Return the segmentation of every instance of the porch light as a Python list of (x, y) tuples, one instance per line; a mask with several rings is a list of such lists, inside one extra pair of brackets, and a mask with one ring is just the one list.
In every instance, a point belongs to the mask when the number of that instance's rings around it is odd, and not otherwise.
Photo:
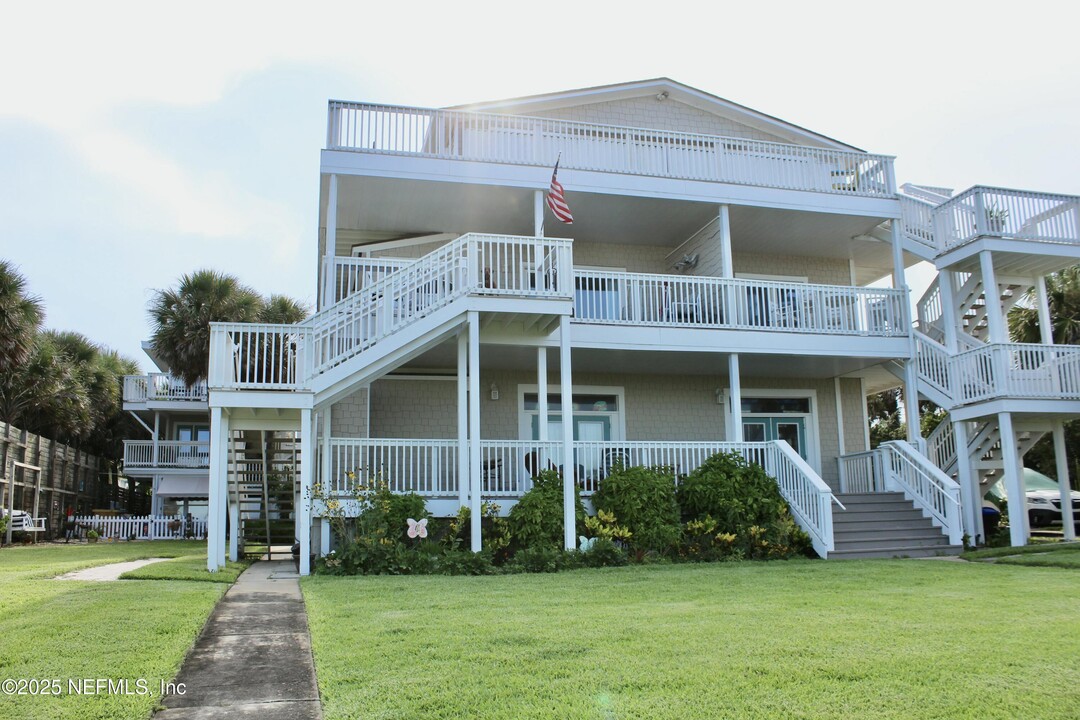
[(499, 400), (499, 389), (496, 383), (492, 383), (490, 387), (490, 398), (493, 402)]

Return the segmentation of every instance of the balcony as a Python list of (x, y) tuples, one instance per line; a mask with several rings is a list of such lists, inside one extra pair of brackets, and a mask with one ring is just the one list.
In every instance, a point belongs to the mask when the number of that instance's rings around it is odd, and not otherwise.
[(202, 382), (190, 387), (181, 380), (170, 375), (159, 373), (152, 373), (147, 375), (133, 376), (125, 376), (123, 388), (123, 399), (124, 403), (144, 404), (150, 402), (206, 402), (208, 398), (208, 392), (206, 383)]
[(968, 404), (1001, 398), (1015, 398), (1039, 400), (1080, 400), (1080, 347), (1013, 343), (992, 344), (957, 354), (952, 361), (953, 396), (958, 404)]
[(141, 470), (209, 470), (209, 443), (189, 441), (163, 441), (143, 440), (136, 441), (124, 440), (124, 471)]
[(330, 101), (326, 150), (547, 167), (561, 154), (560, 168), (580, 170), (890, 199), (896, 194), (892, 156), (718, 136), (586, 123), (546, 118)]

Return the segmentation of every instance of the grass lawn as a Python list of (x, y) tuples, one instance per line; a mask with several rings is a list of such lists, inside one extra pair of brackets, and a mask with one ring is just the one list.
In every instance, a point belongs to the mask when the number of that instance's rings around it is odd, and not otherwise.
[(1080, 708), (1080, 572), (978, 563), (903, 561), (792, 562), (657, 566), (494, 577), (311, 577), (303, 581), (325, 718), (795, 718), (972, 718), (1078, 718)]
[[(65, 694), (59, 697), (0, 695), (0, 718), (104, 720), (147, 718), (159, 699), (158, 682), (172, 679), (226, 584), (199, 582), (161, 581), (86, 582), (50, 580), (53, 576), (81, 568), (148, 557), (189, 557), (206, 550), (203, 542), (162, 541), (61, 546), (44, 545), (0, 549), (0, 678), (59, 679)], [(129, 679), (133, 693), (136, 679), (146, 678), (155, 692), (150, 694), (79, 696), (67, 694), (67, 679)]]
[(225, 583), (230, 584), (234, 582), (243, 570), (250, 566), (251, 561), (227, 562), (225, 567), (212, 574), (206, 568), (206, 553), (204, 547), (201, 553), (185, 556), (162, 562), (150, 564), (122, 574), (120, 579), (159, 580), (180, 580)]

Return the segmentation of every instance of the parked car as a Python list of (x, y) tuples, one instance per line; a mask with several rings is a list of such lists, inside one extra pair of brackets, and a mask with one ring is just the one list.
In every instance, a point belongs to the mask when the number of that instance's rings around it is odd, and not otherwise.
[[(1026, 504), (1030, 527), (1042, 527), (1062, 520), (1060, 491), (1057, 481), (1032, 469), (1024, 468)], [(1006, 502), (1007, 498), (1004, 483), (999, 481), (990, 488), (984, 496), (1000, 505)], [(1080, 492), (1073, 490), (1070, 495), (1074, 514), (1074, 520), (1080, 524)]]

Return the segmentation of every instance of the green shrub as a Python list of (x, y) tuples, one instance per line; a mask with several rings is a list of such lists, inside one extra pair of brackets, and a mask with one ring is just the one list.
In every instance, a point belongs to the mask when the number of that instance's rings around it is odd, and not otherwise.
[(567, 551), (556, 546), (548, 545), (536, 545), (518, 550), (504, 569), (508, 572), (543, 573), (554, 573), (563, 570), (575, 569), (582, 566), (581, 554), (575, 551)]
[(582, 562), (587, 567), (611, 567), (627, 565), (629, 559), (625, 550), (610, 538), (598, 537), (592, 543), (590, 547), (580, 553)]
[[(562, 547), (564, 542), (563, 481), (558, 471), (546, 470), (533, 479), (533, 487), (523, 495), (509, 513), (509, 524), (513, 547), (517, 550), (539, 546)], [(580, 491), (575, 487), (576, 526), (584, 526), (585, 510), (580, 497)]]
[(593, 498), (596, 508), (613, 514), (619, 523), (631, 533), (627, 543), (639, 560), (649, 552), (665, 555), (673, 550), (680, 537), (679, 509), (676, 502), (675, 479), (669, 468), (622, 467), (617, 465), (611, 474), (603, 480)]
[(794, 522), (775, 481), (758, 465), (749, 463), (737, 453), (720, 453), (709, 458), (680, 483), (677, 496), (684, 522), (682, 555), (688, 559), (723, 559), (739, 553), (753, 559), (783, 557), (805, 552), (809, 545), (809, 538)]

